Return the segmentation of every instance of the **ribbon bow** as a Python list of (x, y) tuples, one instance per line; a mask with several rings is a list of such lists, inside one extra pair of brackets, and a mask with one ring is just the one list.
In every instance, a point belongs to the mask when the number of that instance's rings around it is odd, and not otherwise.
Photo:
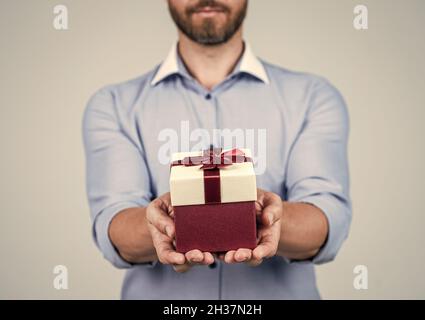
[(211, 148), (203, 151), (203, 155), (199, 156), (186, 157), (181, 160), (174, 161), (171, 165), (177, 165), (192, 166), (201, 165), (200, 169), (204, 170), (208, 170), (219, 169), (236, 163), (251, 162), (252, 160), (248, 157), (246, 157), (245, 153), (239, 149), (236, 148), (223, 152), (221, 148)]

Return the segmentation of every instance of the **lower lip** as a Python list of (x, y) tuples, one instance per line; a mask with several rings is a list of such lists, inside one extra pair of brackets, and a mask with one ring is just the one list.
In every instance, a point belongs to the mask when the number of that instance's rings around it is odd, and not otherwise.
[(223, 13), (223, 11), (213, 10), (207, 10), (203, 11), (199, 11), (194, 13), (197, 15), (203, 17), (213, 17), (219, 14)]

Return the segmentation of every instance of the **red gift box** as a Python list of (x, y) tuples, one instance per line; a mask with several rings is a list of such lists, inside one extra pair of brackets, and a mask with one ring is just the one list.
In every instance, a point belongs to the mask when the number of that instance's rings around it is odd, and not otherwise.
[(201, 152), (173, 154), (170, 176), (170, 189), (176, 229), (176, 250), (183, 253), (194, 249), (210, 252), (222, 252), (242, 248), (256, 248), (256, 218), (255, 201), (257, 197), (255, 175), (250, 155), (250, 151), (246, 149), (234, 149), (222, 152), (219, 148)]

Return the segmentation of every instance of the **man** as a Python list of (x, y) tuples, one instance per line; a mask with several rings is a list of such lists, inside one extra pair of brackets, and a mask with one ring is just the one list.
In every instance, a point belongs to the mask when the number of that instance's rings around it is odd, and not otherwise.
[[(333, 260), (347, 235), (351, 219), (346, 148), (348, 135), (348, 116), (344, 101), (339, 94), (326, 80), (312, 75), (293, 72), (266, 63), (256, 58), (242, 36), (242, 27), (248, 4), (248, 0), (168, 0), (170, 13), (178, 28), (178, 41), (162, 64), (147, 74), (128, 82), (103, 88), (90, 99), (84, 118), (84, 136), (87, 159), (88, 196), (91, 208), (95, 241), (107, 259), (119, 268), (128, 268), (121, 296), (126, 299), (314, 299), (320, 298), (316, 287), (314, 265)], [(184, 254), (176, 252), (173, 244), (175, 231), (168, 187), (169, 167), (158, 162), (158, 153), (162, 143), (158, 137), (163, 128), (178, 130), (182, 121), (188, 121), (192, 128), (203, 128), (209, 132), (219, 128), (242, 128), (267, 129), (266, 171), (257, 176), (258, 194), (258, 246), (253, 250), (242, 248), (219, 254), (194, 250)]]

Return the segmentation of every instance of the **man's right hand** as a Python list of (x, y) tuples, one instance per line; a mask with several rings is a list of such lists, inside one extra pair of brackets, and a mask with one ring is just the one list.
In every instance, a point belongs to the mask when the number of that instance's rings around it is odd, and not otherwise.
[(166, 193), (151, 202), (147, 208), (146, 215), (148, 223), (148, 226), (157, 255), (158, 259), (161, 263), (173, 265), (174, 269), (178, 272), (184, 272), (190, 269), (191, 266), (196, 265), (208, 265), (214, 263), (214, 258), (212, 254), (208, 252), (202, 252), (199, 250), (192, 250), (184, 254), (177, 252), (174, 247), (175, 227), (173, 219), (174, 215), (171, 201), (170, 194)]

